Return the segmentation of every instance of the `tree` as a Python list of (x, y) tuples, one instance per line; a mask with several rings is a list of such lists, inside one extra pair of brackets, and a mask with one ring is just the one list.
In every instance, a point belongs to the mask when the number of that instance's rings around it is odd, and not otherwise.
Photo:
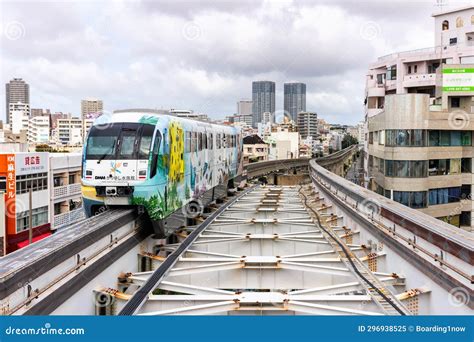
[(351, 135), (346, 133), (344, 136), (342, 141), (341, 144), (342, 149), (344, 149), (352, 145), (358, 144), (358, 140), (354, 137)]

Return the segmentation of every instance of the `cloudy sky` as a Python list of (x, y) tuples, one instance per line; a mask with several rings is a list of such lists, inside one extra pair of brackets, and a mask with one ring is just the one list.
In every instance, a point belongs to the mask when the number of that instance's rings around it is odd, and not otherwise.
[[(251, 80), (274, 80), (277, 84), (276, 109), (283, 110), (282, 94), (284, 81), (299, 81), (307, 83), (307, 110), (315, 111), (329, 122), (354, 124), (363, 118), (363, 93), (367, 65), (379, 56), (398, 51), (432, 46), (434, 42), (432, 13), (437, 10), (436, 0), (411, 1), (405, 0), (358, 1), (354, 0), (289, 1), (223, 0), (89, 1), (0, 1), (0, 65), (0, 79), (3, 84), (13, 77), (21, 77), (29, 83), (32, 107), (79, 114), (81, 98), (94, 97), (103, 99), (106, 110), (135, 107), (191, 109), (208, 114), (213, 118), (222, 118), (235, 112), (237, 99), (251, 97)], [(5, 98), (2, 86), (0, 119), (4, 118)], [(468, 3), (450, 1), (449, 6), (459, 6)]]

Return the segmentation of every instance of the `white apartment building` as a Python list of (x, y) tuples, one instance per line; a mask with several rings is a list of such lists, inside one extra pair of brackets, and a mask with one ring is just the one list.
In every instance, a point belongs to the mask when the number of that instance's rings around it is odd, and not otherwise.
[(299, 158), (299, 133), (286, 130), (279, 131), (272, 131), (269, 135), (264, 141), (269, 144), (269, 160), (292, 159)]
[(77, 146), (82, 145), (86, 138), (88, 132), (94, 121), (93, 119), (88, 119), (71, 118), (67, 119), (57, 119), (57, 127), (53, 131), (53, 140), (60, 144), (67, 146)]
[(47, 144), (50, 140), (50, 123), (49, 116), (36, 116), (29, 119), (28, 131), (27, 135), (28, 143), (33, 144)]
[(52, 230), (64, 228), (69, 224), (84, 218), (85, 216), (82, 206), (81, 179), (81, 167), (82, 157), (81, 153), (55, 153), (50, 155), (50, 170), (49, 177), (51, 186), (50, 191), (50, 221)]
[(10, 129), (13, 134), (19, 134), (23, 130), (28, 130), (29, 120), (29, 115), (30, 111), (29, 104), (19, 102), (15, 103), (9, 103), (9, 119)]
[(394, 200), (469, 231), (474, 225), (472, 190), (473, 181), (472, 162), (474, 153), (472, 132), (474, 128), (474, 6), (434, 14), (435, 29), (434, 34), (435, 47), (396, 53), (382, 57), (370, 65), (366, 81), (366, 117), (365, 166), (367, 187)]

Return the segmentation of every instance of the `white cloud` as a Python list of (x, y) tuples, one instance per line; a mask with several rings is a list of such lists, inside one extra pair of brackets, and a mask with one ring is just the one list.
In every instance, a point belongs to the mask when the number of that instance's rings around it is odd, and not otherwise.
[[(281, 109), (283, 82), (296, 79), (307, 83), (307, 107), (330, 121), (355, 123), (362, 118), (362, 99), (367, 65), (378, 56), (394, 51), (432, 45), (431, 3), (415, 3), (382, 4), (372, 2), (322, 1), (317, 3), (306, 1), (267, 1), (259, 3), (252, 1), (161, 1), (118, 1), (110, 2), (13, 2), (1, 5), (3, 24), (16, 20), (24, 25), (26, 34), (20, 39), (11, 41), (1, 36), (1, 79), (3, 83), (14, 77), (21, 77), (31, 84), (31, 106), (78, 113), (81, 98), (92, 96), (102, 98), (108, 110), (126, 107), (189, 108), (218, 117), (233, 114), (237, 99), (251, 97), (251, 80), (271, 79), (277, 82), (277, 109)], [(376, 35), (368, 39), (360, 33), (367, 23), (375, 23)], [(397, 13), (405, 10), (408, 15), (390, 16), (389, 12)]]

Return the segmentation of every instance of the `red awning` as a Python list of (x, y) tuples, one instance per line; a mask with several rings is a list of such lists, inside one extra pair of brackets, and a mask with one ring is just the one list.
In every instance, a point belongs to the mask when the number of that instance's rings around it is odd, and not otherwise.
[[(32, 241), (35, 242), (43, 239), (51, 235), (51, 232), (49, 232), (33, 237)], [(24, 247), (28, 245), (29, 245), (29, 240), (25, 240), (18, 243), (17, 244), (17, 248), (19, 249)]]

